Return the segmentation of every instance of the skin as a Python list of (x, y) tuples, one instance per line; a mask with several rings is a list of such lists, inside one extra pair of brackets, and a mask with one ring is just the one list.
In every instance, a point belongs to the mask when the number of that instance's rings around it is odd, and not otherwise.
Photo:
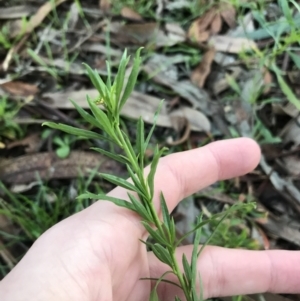
[[(147, 253), (144, 245), (140, 243), (139, 238), (146, 239), (146, 234), (137, 215), (106, 201), (99, 201), (87, 209), (64, 220), (47, 231), (38, 239), (20, 262), (0, 284), (1, 301), (41, 300), (70, 301), (140, 301), (148, 300), (151, 287), (151, 282), (138, 280), (143, 277), (159, 277), (167, 268), (157, 260), (152, 253)], [(264, 292), (291, 293), (300, 293), (300, 253), (295, 251), (259, 251), (233, 250), (210, 246), (204, 250), (199, 259), (198, 264), (203, 283), (204, 298)], [(256, 167), (260, 158), (260, 149), (254, 141), (246, 138), (241, 138), (213, 143), (201, 148), (171, 155), (161, 159), (155, 179), (157, 196), (162, 189), (171, 211), (181, 199), (219, 180), (230, 178), (245, 174)], [(174, 300), (174, 294), (182, 295), (175, 287), (167, 284), (160, 284), (159, 289), (159, 299), (165, 301)], [(183, 251), (189, 259), (192, 246), (178, 248), (177, 254), (180, 262)], [(112, 196), (126, 198), (126, 191), (118, 187), (108, 194)], [(158, 199), (154, 199), (158, 209)]]

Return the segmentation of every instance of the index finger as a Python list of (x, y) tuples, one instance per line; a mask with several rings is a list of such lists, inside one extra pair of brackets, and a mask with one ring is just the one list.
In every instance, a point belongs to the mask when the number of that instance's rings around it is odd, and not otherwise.
[[(164, 193), (169, 210), (172, 211), (181, 200), (186, 197), (219, 180), (231, 178), (243, 175), (254, 169), (258, 163), (260, 158), (260, 151), (259, 147), (254, 140), (247, 138), (238, 138), (215, 142), (200, 148), (195, 149), (170, 155), (163, 158), (159, 161), (155, 178), (155, 191), (157, 196), (154, 200), (157, 208), (159, 208), (159, 197), (160, 191)], [(127, 199), (127, 191), (122, 188), (118, 187), (110, 192), (110, 195), (121, 198)]]

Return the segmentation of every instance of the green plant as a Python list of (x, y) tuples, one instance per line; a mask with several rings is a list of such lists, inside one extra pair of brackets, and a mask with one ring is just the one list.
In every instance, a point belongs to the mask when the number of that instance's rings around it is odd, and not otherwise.
[[(201, 288), (201, 280), (197, 270), (197, 259), (203, 249), (210, 239), (200, 247), (200, 243), (202, 227), (210, 222), (218, 219), (220, 224), (228, 215), (237, 210), (249, 210), (254, 204), (236, 204), (224, 212), (217, 214), (205, 220), (200, 215), (193, 230), (177, 240), (175, 233), (175, 224), (174, 219), (170, 217), (165, 198), (162, 191), (160, 195), (160, 204), (162, 215), (162, 222), (154, 205), (155, 192), (154, 181), (156, 170), (160, 157), (166, 152), (166, 148), (160, 149), (156, 146), (148, 175), (144, 173), (146, 155), (145, 153), (156, 125), (156, 116), (149, 134), (145, 135), (143, 119), (140, 117), (137, 123), (136, 141), (132, 145), (129, 136), (120, 128), (120, 112), (133, 90), (138, 76), (141, 59), (140, 55), (141, 49), (136, 52), (131, 72), (125, 86), (125, 78), (126, 68), (130, 60), (126, 50), (122, 57), (116, 77), (112, 83), (110, 64), (106, 63), (108, 75), (105, 83), (98, 73), (85, 64), (87, 72), (91, 81), (100, 94), (94, 101), (87, 95), (87, 101), (93, 116), (72, 101), (78, 112), (85, 120), (96, 128), (107, 133), (107, 138), (96, 131), (78, 129), (67, 125), (48, 122), (43, 124), (52, 128), (61, 130), (70, 134), (85, 138), (104, 139), (109, 141), (119, 147), (123, 153), (117, 154), (98, 148), (93, 147), (94, 150), (126, 165), (129, 174), (132, 182), (110, 174), (100, 174), (102, 178), (129, 191), (128, 196), (130, 201), (111, 197), (103, 194), (95, 194), (88, 192), (78, 197), (111, 201), (115, 204), (138, 213), (141, 217), (141, 222), (153, 240), (142, 242), (155, 254), (158, 259), (169, 266), (171, 270), (159, 278), (150, 296), (151, 301), (158, 300), (156, 289), (159, 282), (165, 281), (164, 277), (172, 272), (177, 278), (179, 284), (172, 283), (179, 286), (183, 291), (187, 301), (202, 300), (202, 292), (198, 293), (196, 289), (196, 283), (200, 283)], [(184, 254), (182, 258), (183, 272), (181, 271), (179, 263), (175, 257), (176, 248), (190, 234), (195, 234), (193, 253), (190, 262)], [(181, 299), (176, 297), (177, 301)]]
[(8, 102), (6, 97), (2, 96), (4, 97), (0, 97), (0, 148), (4, 146), (3, 142), (1, 142), (3, 138), (12, 139), (14, 139), (19, 136), (22, 136), (22, 131), (18, 124), (13, 120), (20, 108), (20, 105), (13, 103)]

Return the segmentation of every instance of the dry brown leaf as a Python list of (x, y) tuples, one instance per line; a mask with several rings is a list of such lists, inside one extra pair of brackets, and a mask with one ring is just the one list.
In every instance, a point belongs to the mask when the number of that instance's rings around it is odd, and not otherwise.
[(25, 32), (27, 34), (31, 33), (37, 26), (39, 26), (49, 13), (56, 7), (62, 3), (66, 1), (67, 0), (57, 0), (55, 1), (49, 1), (42, 5), (33, 16), (32, 16), (27, 24), (27, 26)]
[(265, 95), (269, 93), (271, 88), (272, 80), (272, 76), (270, 72), (264, 67), (263, 70), (263, 75), (264, 73), (263, 79), (265, 87), (263, 93)]
[(30, 96), (37, 94), (39, 91), (37, 87), (37, 86), (19, 81), (12, 81), (10, 82), (4, 83), (0, 85), (2, 89), (6, 92), (15, 96), (27, 97)]
[[(135, 119), (139, 116), (142, 116), (144, 122), (152, 124), (154, 115), (161, 101), (159, 98), (138, 92), (134, 91), (125, 104), (121, 112), (122, 116), (124, 116)], [(184, 106), (169, 113), (166, 102), (164, 102), (157, 120), (157, 125), (159, 126), (171, 128), (172, 126), (171, 117), (174, 116), (187, 117), (193, 131), (202, 132), (210, 132), (210, 123), (208, 119), (204, 114), (197, 110)], [(89, 90), (71, 91), (67, 93), (48, 93), (44, 94), (44, 97), (49, 99), (49, 104), (57, 108), (71, 109), (75, 108), (69, 100), (70, 98), (83, 108), (88, 108), (88, 104), (86, 100), (86, 95), (88, 95), (92, 98), (96, 98), (99, 92), (95, 89), (91, 89)], [(191, 84), (194, 88), (195, 87), (198, 92), (198, 88)]]
[(23, 21), (20, 19), (16, 19), (18, 20), (13, 20), (9, 21), (6, 25), (8, 29), (8, 34), (10, 38), (14, 38), (18, 36), (20, 32), (22, 32), (23, 25)]
[(19, 6), (1, 7), (0, 12), (0, 19), (6, 19), (4, 20), (11, 19), (16, 19), (29, 16), (34, 10), (33, 7), (25, 5), (17, 5)]
[(210, 26), (210, 30), (211, 34), (216, 34), (220, 32), (222, 27), (222, 19), (220, 14), (218, 13), (217, 12)]
[(111, 0), (99, 0), (99, 5), (100, 9), (104, 11), (105, 12), (111, 11), (110, 10), (112, 5)]
[[(188, 31), (188, 35), (189, 39), (194, 40), (195, 40), (199, 43), (206, 41), (209, 37), (211, 33), (215, 31), (219, 32), (221, 28), (221, 19), (219, 14), (216, 9), (217, 8), (212, 8), (203, 15), (195, 20), (191, 25)], [(215, 23), (213, 24), (214, 19)]]
[(164, 30), (159, 28), (159, 25), (155, 22), (150, 22), (139, 24), (123, 24), (119, 22), (112, 22), (109, 27), (110, 32), (113, 33), (112, 38), (117, 42), (115, 43), (124, 44), (133, 43), (137, 45), (144, 45), (147, 43), (153, 43), (156, 47), (167, 46), (172, 46), (178, 43), (185, 41), (185, 33), (181, 27), (177, 24), (166, 24)]
[(19, 146), (26, 146), (25, 151), (27, 153), (33, 153), (37, 152), (40, 147), (42, 143), (42, 141), (39, 136), (41, 136), (37, 133), (33, 134), (32, 134), (22, 139), (18, 140), (16, 140), (6, 145), (6, 148), (9, 149)]
[(193, 83), (201, 88), (203, 87), (206, 79), (209, 74), (210, 74), (212, 62), (213, 62), (214, 58), (216, 52), (214, 48), (210, 48), (204, 55), (200, 63), (196, 69), (192, 72), (191, 79)]
[(209, 31), (207, 31), (199, 32), (198, 27), (197, 29), (197, 25), (195, 22), (190, 28), (188, 32), (188, 37), (192, 40), (194, 40), (200, 43), (204, 42), (208, 40), (210, 35)]
[(180, 117), (176, 116), (171, 118), (171, 122), (173, 123), (173, 128), (176, 129), (177, 132), (180, 132), (182, 129), (179, 130), (178, 128), (182, 127), (182, 123), (184, 123), (183, 126), (185, 128), (184, 132), (180, 138), (174, 141), (173, 138), (174, 137), (168, 137), (166, 140), (167, 144), (171, 146), (174, 146), (182, 144), (187, 141), (190, 136), (191, 130), (189, 122), (186, 117)]
[(142, 16), (136, 12), (132, 9), (128, 7), (124, 6), (126, 7), (123, 7), (121, 11), (121, 15), (125, 18), (133, 20), (139, 21), (143, 20)]
[(216, 9), (214, 8), (212, 8), (203, 15), (196, 20), (198, 24), (197, 25), (199, 31), (203, 31), (208, 28), (211, 24), (217, 13)]
[(222, 18), (227, 24), (230, 28), (234, 28), (236, 25), (236, 11), (234, 7), (231, 4), (223, 2), (220, 7), (220, 13)]
[(19, 35), (24, 35), (22, 39), (16, 44), (12, 47), (11, 47), (4, 60), (2, 64), (2, 67), (5, 72), (8, 69), (10, 62), (14, 54), (18, 52), (23, 46), (26, 41), (29, 34), (37, 27), (41, 24), (41, 23), (52, 10), (54, 8), (67, 0), (55, 0), (57, 1), (51, 1), (47, 2), (40, 7), (37, 11), (30, 19), (25, 30), (21, 29), (17, 32), (14, 34)]
[(217, 52), (218, 51), (230, 53), (240, 53), (238, 52), (249, 50), (256, 49), (257, 47), (256, 43), (252, 40), (245, 38), (235, 37), (216, 35), (209, 38), (209, 44), (215, 48)]

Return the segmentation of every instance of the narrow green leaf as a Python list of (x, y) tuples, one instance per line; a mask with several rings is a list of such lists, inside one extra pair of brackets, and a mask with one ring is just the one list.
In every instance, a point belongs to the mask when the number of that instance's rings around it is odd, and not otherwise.
[(114, 160), (124, 164), (128, 164), (128, 162), (123, 156), (117, 155), (112, 153), (99, 148), (93, 147), (91, 149), (104, 155)]
[(121, 178), (108, 174), (99, 173), (104, 179), (116, 185), (129, 190), (134, 191), (138, 193), (139, 192), (138, 188), (137, 188), (133, 185), (127, 181)]
[(120, 111), (124, 105), (132, 92), (136, 83), (138, 75), (141, 62), (141, 58), (140, 55), (141, 51), (143, 48), (142, 47), (138, 49), (135, 56), (133, 65), (132, 70), (129, 76), (127, 84), (120, 102), (119, 109)]
[(101, 89), (102, 94), (102, 98), (103, 98), (107, 107), (111, 108), (111, 103), (110, 90), (108, 90), (108, 88), (105, 84), (103, 80), (97, 71), (95, 69), (95, 72), (94, 72), (96, 80), (99, 82), (102, 90)]
[[(137, 160), (138, 160), (137, 156), (133, 148), (128, 136), (122, 131), (123, 136), (127, 147), (130, 153), (130, 154), (127, 155), (131, 156), (131, 160), (132, 160), (137, 164), (138, 164)], [(135, 171), (137, 172), (140, 170)]]
[[(191, 280), (192, 278), (191, 288), (196, 287), (196, 281), (198, 269), (197, 268), (198, 251), (201, 237), (202, 229), (201, 227), (196, 230), (194, 242), (193, 247), (191, 262), (191, 271), (192, 275)], [(202, 215), (200, 215), (197, 220), (197, 222), (198, 224), (202, 222)], [(198, 294), (195, 292), (192, 293), (196, 294), (194, 293)]]
[(144, 151), (145, 153), (144, 146), (144, 126), (144, 122), (142, 118), (143, 117), (140, 117), (137, 123), (137, 134), (136, 143), (137, 149), (139, 156), (140, 166), (142, 170), (144, 167)]
[(153, 288), (150, 294), (149, 301), (159, 301), (158, 295), (156, 290), (156, 286), (154, 289)]
[(137, 177), (134, 173), (132, 169), (130, 167), (128, 163), (127, 165), (127, 170), (134, 184), (139, 190), (142, 196), (145, 197), (146, 197), (145, 192), (145, 190)]
[(163, 193), (161, 192), (160, 196), (160, 200), (161, 208), (162, 212), (163, 220), (168, 229), (168, 230), (170, 234), (171, 225), (171, 221), (170, 216), (165, 199)]
[[(164, 282), (170, 284), (171, 284), (181, 289), (182, 289), (182, 287), (176, 283), (172, 281), (166, 279), (162, 279), (160, 280), (160, 278), (154, 278), (148, 277), (150, 278), (140, 278), (140, 280), (147, 280), (156, 281), (161, 280), (160, 281), (160, 282)], [(174, 272), (173, 271), (169, 271), (169, 274), (172, 274), (170, 273), (174, 274)]]
[(91, 109), (93, 113), (93, 114), (98, 122), (101, 123), (101, 124), (103, 128), (107, 133), (110, 136), (114, 138), (115, 136), (112, 126), (106, 114), (92, 101), (91, 101), (89, 97), (88, 97), (87, 101), (88, 101), (89, 106)]
[(148, 222), (144, 221), (142, 221), (142, 223), (145, 228), (151, 236), (153, 239), (162, 244), (166, 244), (166, 241), (161, 237), (157, 231), (158, 230), (154, 230)]
[(171, 244), (174, 244), (176, 237), (176, 229), (175, 222), (173, 217), (171, 217), (170, 228), (171, 242), (174, 242)]
[(82, 64), (85, 66), (85, 67), (89, 77), (92, 82), (94, 86), (98, 91), (101, 97), (105, 96), (104, 95), (103, 93), (105, 92), (103, 90), (104, 86), (104, 82), (103, 84), (97, 80), (96, 75), (96, 71), (92, 70), (92, 68), (88, 65), (85, 63)]
[(110, 64), (107, 60), (106, 62), (107, 72), (107, 78), (106, 85), (110, 91), (111, 88), (111, 69)]
[(154, 195), (154, 180), (155, 174), (159, 160), (161, 156), (166, 149), (167, 148), (163, 148), (160, 150), (159, 151), (158, 146), (156, 146), (153, 159), (150, 166), (150, 171), (147, 178), (148, 183), (150, 191), (150, 195), (152, 199)]
[(165, 248), (157, 243), (153, 244), (152, 245), (152, 250), (155, 255), (159, 260), (168, 265), (172, 268), (173, 267), (172, 260), (169, 254)]
[(41, 125), (45, 125), (51, 128), (60, 130), (69, 134), (70, 134), (81, 137), (92, 139), (98, 139), (112, 141), (112, 140), (97, 133), (91, 131), (80, 129), (60, 123), (58, 124), (51, 122), (45, 122)]
[(126, 48), (121, 59), (118, 70), (115, 80), (116, 88), (116, 101), (119, 102), (124, 83), (125, 73), (126, 65), (128, 64), (129, 60), (129, 58), (127, 58), (127, 50)]
[(189, 289), (191, 288), (191, 284), (192, 274), (191, 268), (189, 264), (185, 254), (183, 254), (182, 258), (182, 262), (186, 278)]
[(104, 194), (95, 194), (87, 192), (78, 196), (77, 199), (85, 199), (89, 198), (90, 199), (103, 200), (112, 202), (116, 205), (120, 207), (123, 207), (135, 212), (135, 209), (133, 205), (129, 202), (125, 200), (120, 199), (108, 196)]
[(158, 116), (161, 110), (163, 104), (163, 100), (162, 100), (159, 105), (155, 113), (154, 117), (153, 124), (149, 133), (146, 139), (144, 146), (144, 150), (148, 149), (147, 148), (153, 133), (156, 126)]
[(180, 238), (177, 242), (176, 246), (179, 246), (181, 242), (185, 239), (191, 234), (195, 232), (198, 228), (202, 227), (207, 224), (211, 222), (212, 220), (216, 218), (217, 217), (213, 217), (213, 218), (208, 219), (201, 222), (196, 225), (192, 230), (188, 232)]
[(300, 110), (300, 102), (291, 89), (282, 77), (280, 69), (274, 64), (272, 67), (272, 69), (275, 73), (280, 87), (282, 91), (286, 96), (289, 101), (299, 110)]
[(289, 1), (285, 0), (279, 0), (278, 3), (279, 4), (286, 19), (292, 28), (294, 28), (295, 24), (294, 20), (293, 19), (293, 12), (291, 8), (289, 6)]
[(94, 126), (103, 130), (103, 128), (100, 122), (99, 122), (91, 115), (83, 109), (75, 102), (73, 100), (69, 100), (71, 101), (73, 105), (84, 120), (86, 120), (86, 121)]
[(132, 194), (128, 193), (129, 199), (130, 197), (131, 202), (135, 208), (136, 211), (145, 221), (150, 222), (152, 221), (152, 219), (151, 217), (144, 206), (141, 203), (141, 202), (136, 199)]
[(177, 296), (175, 296), (175, 301), (183, 301)]

